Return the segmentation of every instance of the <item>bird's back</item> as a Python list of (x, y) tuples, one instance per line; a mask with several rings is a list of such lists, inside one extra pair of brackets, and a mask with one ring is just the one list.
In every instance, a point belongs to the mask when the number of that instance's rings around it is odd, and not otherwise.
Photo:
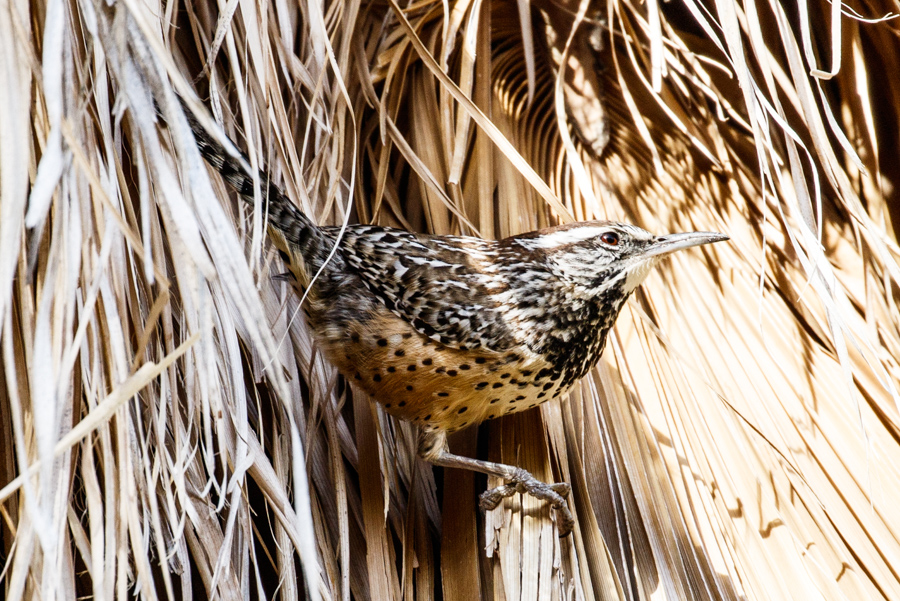
[[(529, 408), (564, 393), (561, 376), (541, 355), (530, 348), (516, 321), (509, 321), (509, 307), (503, 303), (511, 289), (496, 261), (504, 252), (500, 243), (464, 237), (431, 236), (372, 226), (350, 226), (338, 240), (339, 228), (321, 228), (328, 238), (337, 244), (338, 268), (326, 267), (312, 283), (304, 309), (311, 327), (329, 360), (348, 378), (397, 417), (417, 423), (429, 430), (456, 430), (481, 421)], [(284, 253), (296, 281), (310, 281), (313, 274), (301, 273), (303, 263)]]

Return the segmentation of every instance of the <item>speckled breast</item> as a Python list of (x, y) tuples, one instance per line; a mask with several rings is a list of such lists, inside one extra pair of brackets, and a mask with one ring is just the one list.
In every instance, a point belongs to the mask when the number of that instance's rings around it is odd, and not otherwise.
[(397, 417), (416, 423), (427, 429), (454, 431), (483, 421), (530, 408), (564, 393), (562, 375), (525, 347), (515, 347), (502, 353), (481, 349), (464, 351), (438, 343), (418, 333), (406, 322), (386, 310), (376, 311), (368, 320), (349, 323), (340, 332), (333, 330), (326, 336), (320, 336), (329, 358), (343, 374)]

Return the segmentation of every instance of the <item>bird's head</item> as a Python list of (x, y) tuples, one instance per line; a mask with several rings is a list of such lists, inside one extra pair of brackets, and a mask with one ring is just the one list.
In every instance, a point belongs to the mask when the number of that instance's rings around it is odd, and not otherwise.
[(578, 296), (594, 297), (614, 288), (623, 296), (627, 296), (646, 278), (653, 266), (670, 253), (695, 246), (727, 240), (727, 235), (714, 232), (691, 232), (658, 236), (633, 225), (607, 221), (591, 221), (549, 228), (518, 239), (520, 244), (535, 253), (544, 255), (558, 277), (571, 283)]

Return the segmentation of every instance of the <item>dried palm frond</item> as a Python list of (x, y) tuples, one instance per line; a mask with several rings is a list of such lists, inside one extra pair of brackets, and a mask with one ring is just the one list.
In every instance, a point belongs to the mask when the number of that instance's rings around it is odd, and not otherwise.
[[(726, 0), (481, 2), (184, 3), (9, 1), (0, 6), (0, 499), (6, 599), (142, 596), (149, 598), (500, 599), (900, 599), (900, 463), (897, 203), (900, 45), (890, 2), (804, 4)], [(176, 93), (211, 131), (223, 130), (318, 223), (370, 222), (422, 231), (501, 237), (564, 221), (603, 218), (631, 221), (652, 231), (720, 230), (733, 242), (684, 253), (658, 268), (620, 317), (603, 360), (568, 399), (454, 435), (453, 451), (520, 465), (541, 479), (571, 481), (576, 533), (558, 540), (546, 505), (515, 496), (493, 511), (479, 514), (475, 498), (490, 483), (469, 473), (435, 470), (417, 458), (415, 430), (376, 408), (321, 358), (265, 235), (263, 199), (248, 211), (201, 162)]]

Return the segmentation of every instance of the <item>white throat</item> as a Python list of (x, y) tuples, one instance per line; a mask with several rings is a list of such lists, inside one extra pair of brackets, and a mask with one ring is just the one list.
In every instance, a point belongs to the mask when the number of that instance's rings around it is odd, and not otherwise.
[(627, 269), (624, 286), (624, 293), (629, 294), (643, 282), (649, 274), (652, 269), (659, 260), (655, 256), (648, 259), (639, 261)]

